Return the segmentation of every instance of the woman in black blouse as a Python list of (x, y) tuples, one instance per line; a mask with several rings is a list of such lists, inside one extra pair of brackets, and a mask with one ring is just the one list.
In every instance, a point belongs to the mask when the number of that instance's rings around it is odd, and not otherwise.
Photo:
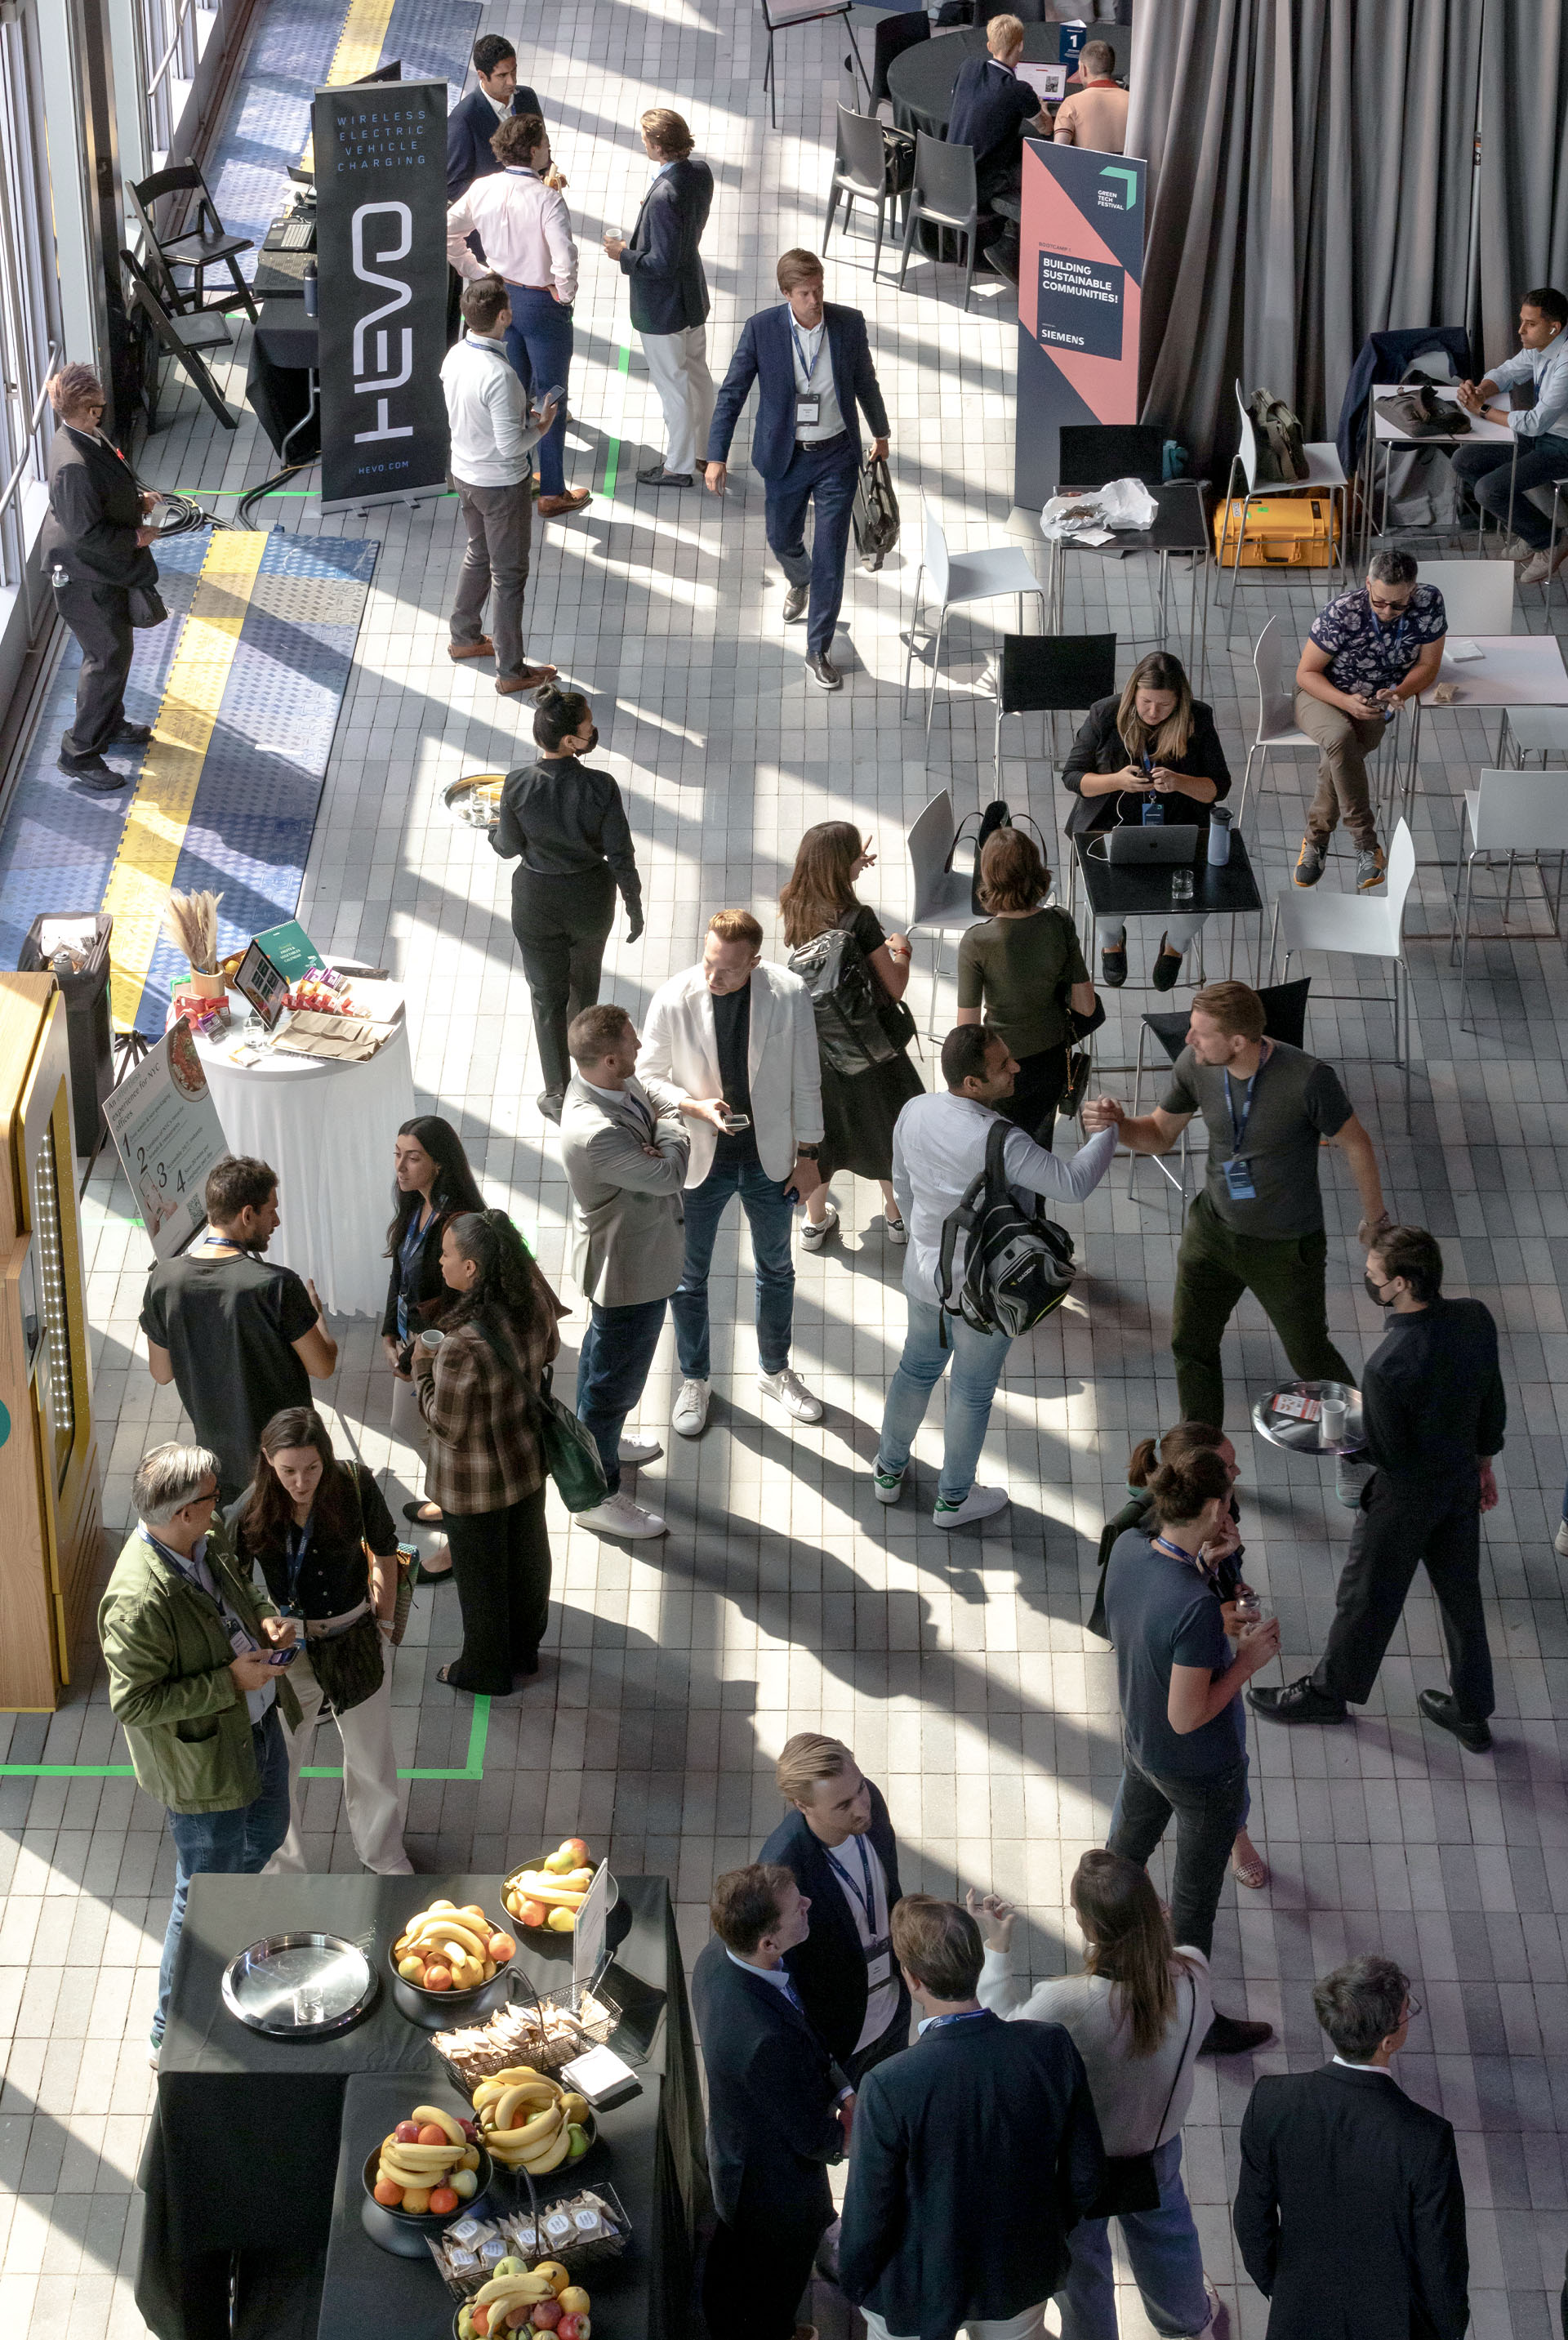
[(364, 1464), (338, 1462), (321, 1417), (309, 1408), (289, 1408), (274, 1415), (263, 1428), (254, 1482), (234, 1514), (241, 1563), (257, 1567), (281, 1614), (300, 1619), (303, 1649), (289, 1672), (303, 1717), (289, 1740), (291, 1824), (287, 1838), (263, 1873), (302, 1872), (306, 1866), (301, 1830), (300, 1776), (324, 1700), (330, 1699), (343, 1750), (344, 1803), (355, 1848), (365, 1868), (381, 1876), (412, 1873), (402, 1836), (402, 1799), (392, 1733), (391, 1678), (382, 1646), (393, 1621), (397, 1584), (397, 1535), (383, 1498)]
[[(1207, 831), (1210, 805), (1229, 794), (1230, 775), (1209, 706), (1194, 699), (1182, 662), (1167, 652), (1155, 652), (1136, 664), (1119, 698), (1108, 697), (1092, 706), (1063, 765), (1062, 784), (1079, 799), (1067, 818), (1069, 838), (1156, 820)], [(1155, 989), (1169, 992), (1178, 980), (1186, 947), (1206, 922), (1206, 913), (1168, 917), (1150, 978)], [(1127, 977), (1125, 924), (1115, 916), (1097, 920), (1103, 983), (1120, 987)]]
[[(391, 1424), (393, 1436), (425, 1458), (429, 1435), (413, 1389), (409, 1353), (417, 1333), (438, 1314), (447, 1300), (440, 1264), (442, 1229), (457, 1213), (484, 1210), (484, 1203), (459, 1135), (451, 1124), (438, 1115), (419, 1115), (401, 1125), (394, 1145), (394, 1213), (387, 1234), (386, 1255), (392, 1264), (382, 1331), (383, 1348), (394, 1374)], [(440, 1524), (440, 1507), (416, 1501), (404, 1505), (404, 1517), (421, 1526)], [(422, 1576), (450, 1575), (450, 1567), (423, 1562)]]
[(597, 1004), (603, 952), (612, 924), (618, 886), (629, 914), (628, 942), (637, 940), (643, 929), (640, 883), (620, 792), (612, 776), (580, 761), (596, 747), (599, 736), (586, 697), (549, 685), (538, 693), (533, 726), (539, 760), (507, 775), (491, 844), (499, 856), (521, 859), (512, 884), (512, 925), (529, 985), (544, 1087), (536, 1103), (546, 1118), (559, 1125), (570, 1071), (565, 1042), (569, 1023), (581, 1009)]

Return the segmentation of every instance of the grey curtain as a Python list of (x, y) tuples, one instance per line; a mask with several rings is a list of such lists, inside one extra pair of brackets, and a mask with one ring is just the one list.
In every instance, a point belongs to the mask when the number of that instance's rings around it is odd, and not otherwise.
[(1568, 33), (1562, 0), (1487, 0), (1482, 72), (1477, 263), (1480, 354), (1488, 362), (1498, 361), (1516, 347), (1516, 317), (1519, 294), (1535, 286), (1568, 284)]

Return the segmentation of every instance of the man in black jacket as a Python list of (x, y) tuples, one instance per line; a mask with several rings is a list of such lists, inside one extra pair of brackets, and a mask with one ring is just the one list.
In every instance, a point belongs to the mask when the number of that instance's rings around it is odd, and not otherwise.
[[(503, 35), (483, 35), (476, 42), (471, 55), (480, 85), (462, 98), (448, 116), (446, 170), (447, 204), (457, 203), (477, 178), (495, 174), (502, 168), (491, 145), (499, 124), (512, 114), (543, 114), (540, 100), (531, 86), (519, 84), (516, 50)], [(450, 348), (461, 332), (461, 293), (463, 280), (455, 269), (449, 268), (446, 342)], [(476, 232), (466, 239), (476, 258), (482, 262), (485, 254)]]
[(962, 2325), (971, 2340), (1034, 2340), (1043, 2335), (1045, 2305), (1065, 2279), (1069, 2261), (1067, 2233), (1089, 2210), (1104, 2181), (1105, 2156), (1083, 2062), (1064, 2027), (1025, 2020), (1007, 2022), (981, 2008), (976, 1993), (984, 1957), (979, 1928), (965, 1909), (922, 1894), (903, 1899), (892, 1918), (893, 1948), (923, 2018), (918, 2044), (870, 2074), (858, 2097), (839, 2247), (840, 2287), (863, 2312), (870, 2340), (951, 2340)]
[(1449, 1657), (1451, 1691), (1422, 1690), (1417, 1701), (1423, 1713), (1474, 1753), (1490, 1749), (1494, 1677), (1480, 1585), (1479, 1516), (1498, 1502), (1492, 1460), (1503, 1446), (1506, 1411), (1494, 1319), (1479, 1300), (1442, 1298), (1443, 1258), (1438, 1242), (1424, 1229), (1397, 1225), (1378, 1233), (1366, 1257), (1367, 1294), (1389, 1314), (1389, 1333), (1363, 1368), (1364, 1458), (1374, 1467), (1362, 1494), (1325, 1655), (1313, 1673), (1282, 1688), (1248, 1690), (1254, 1710), (1278, 1722), (1338, 1723), (1347, 1720), (1347, 1704), (1367, 1701), (1419, 1562), (1424, 1560), (1437, 1601)]
[(868, 2069), (908, 2046), (910, 2000), (891, 1957), (889, 1915), (900, 1898), (896, 1839), (883, 1796), (862, 1774), (845, 1744), (817, 1733), (800, 1733), (788, 1740), (775, 1767), (779, 1793), (792, 1809), (767, 1839), (758, 1859), (785, 1867), (817, 1913), (810, 1934), (789, 1953), (786, 1964), (813, 2026), (858, 2087)]
[(1266, 2340), (1461, 2340), (1469, 2321), (1464, 2198), (1451, 2123), (1406, 2097), (1388, 2070), (1419, 2008), (1401, 1970), (1387, 1958), (1366, 1954), (1323, 1978), (1314, 1988), (1314, 2010), (1336, 2050), (1332, 2061), (1309, 2073), (1263, 2077), (1255, 2083), (1243, 2120), (1234, 2226), (1247, 2273), (1270, 2303)]
[(715, 1931), (692, 1971), (692, 1997), (708, 2079), (710, 2175), (719, 2223), (709, 2251), (703, 2287), (704, 2311), (714, 2340), (795, 2340), (797, 2306), (809, 2280), (816, 2247), (833, 2214), (826, 2166), (841, 2159), (849, 2138), (855, 2097), (808, 2019), (783, 1963), (784, 1953), (808, 1935), (809, 1904), (784, 1869), (757, 1863), (718, 1879), (710, 1909)]
[(652, 486), (690, 486), (700, 454), (705, 451), (716, 395), (706, 358), (706, 321), (710, 304), (699, 248), (713, 200), (714, 183), (710, 167), (693, 157), (694, 140), (683, 118), (667, 108), (646, 111), (640, 118), (643, 144), (657, 171), (629, 241), (606, 233), (603, 249), (630, 280), (630, 313), (663, 409), (667, 442), (664, 459), (638, 471), (639, 481)]

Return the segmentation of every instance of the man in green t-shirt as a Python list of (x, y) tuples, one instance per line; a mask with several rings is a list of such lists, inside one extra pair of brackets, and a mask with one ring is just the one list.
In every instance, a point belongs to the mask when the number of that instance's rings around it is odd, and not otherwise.
[(1084, 1109), (1085, 1132), (1115, 1125), (1131, 1151), (1158, 1155), (1170, 1151), (1195, 1114), (1204, 1115), (1210, 1138), (1206, 1183), (1189, 1210), (1176, 1267), (1172, 1336), (1182, 1418), (1224, 1426), (1221, 1336), (1245, 1291), (1252, 1291), (1265, 1310), (1297, 1376), (1354, 1383), (1355, 1375), (1328, 1334), (1325, 1276), (1327, 1249), (1318, 1171), (1319, 1147), (1324, 1141), (1341, 1147), (1350, 1163), (1364, 1209), (1359, 1239), (1388, 1223), (1373, 1146), (1331, 1066), (1265, 1036), (1265, 1006), (1257, 993), (1240, 982), (1224, 981), (1199, 989), (1194, 996), (1187, 1040), (1158, 1109), (1135, 1119), (1108, 1097), (1094, 1100)]

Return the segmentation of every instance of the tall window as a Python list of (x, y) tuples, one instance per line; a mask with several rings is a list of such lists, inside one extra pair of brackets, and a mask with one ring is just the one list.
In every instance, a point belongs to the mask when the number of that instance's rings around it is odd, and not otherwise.
[(44, 411), (44, 387), (59, 342), (58, 285), (35, 31), (29, 14), (21, 23), (0, 23), (0, 585), (9, 588), (19, 583), (22, 567), (21, 496), (27, 482), (45, 476), (49, 426)]
[(184, 104), (184, 91), (175, 87), (194, 80), (197, 60), (193, 0), (137, 0), (141, 50), (141, 83), (147, 94), (148, 154), (155, 159), (150, 167), (161, 167), (169, 152), (174, 124)]

